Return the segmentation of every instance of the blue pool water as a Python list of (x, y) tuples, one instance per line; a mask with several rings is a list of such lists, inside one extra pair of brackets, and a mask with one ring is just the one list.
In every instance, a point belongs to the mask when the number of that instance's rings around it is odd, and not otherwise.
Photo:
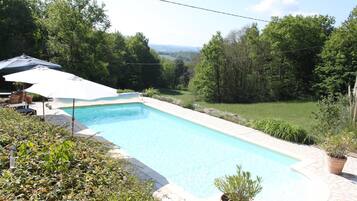
[[(291, 169), (291, 165), (298, 163), (296, 159), (278, 153), (194, 123), (160, 111), (139, 103), (137, 104), (127, 104), (100, 106), (80, 107), (76, 109), (76, 119), (91, 129), (102, 133), (105, 138), (119, 146), (131, 156), (136, 158), (157, 172), (171, 182), (181, 187), (192, 194), (200, 198), (208, 198), (220, 194), (213, 184), (214, 178), (234, 173), (238, 164), (256, 176), (261, 176), (263, 180), (263, 191), (258, 195), (256, 200), (267, 201), (295, 201), (308, 200), (309, 188), (308, 181), (305, 177)], [(71, 114), (71, 108), (65, 108), (66, 113)]]

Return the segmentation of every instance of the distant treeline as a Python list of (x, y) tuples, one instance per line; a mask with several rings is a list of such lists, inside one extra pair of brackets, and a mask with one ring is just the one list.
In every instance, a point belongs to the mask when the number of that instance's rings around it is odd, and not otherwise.
[(118, 88), (128, 88), (139, 90), (150, 87), (183, 88), (188, 87), (207, 101), (220, 102), (248, 102), (313, 98), (330, 93), (346, 92), (348, 85), (353, 83), (356, 75), (357, 63), (357, 8), (353, 9), (348, 19), (339, 27), (334, 27), (335, 19), (329, 16), (286, 16), (281, 18), (275, 17), (260, 31), (254, 23), (224, 37), (218, 32), (202, 49), (199, 55), (195, 56), (190, 53), (173, 53), (177, 59), (173, 61), (159, 57), (148, 45), (148, 40), (141, 32), (131, 36), (124, 36), (118, 32), (109, 33), (110, 22), (104, 11), (104, 7), (91, 0), (1, 0), (0, 5), (0, 60), (20, 55), (23, 53), (60, 64), (64, 70), (94, 81)]
[(353, 85), (356, 78), (357, 62), (357, 7), (353, 10), (348, 18), (338, 29), (333, 26), (335, 21), (333, 17), (317, 15), (313, 16), (286, 16), (282, 18), (273, 17), (270, 23), (261, 31), (254, 24), (237, 31), (233, 31), (224, 38), (218, 33), (202, 48), (199, 63), (195, 69), (195, 75), (189, 84), (192, 90), (207, 101), (220, 102), (249, 102), (294, 99), (309, 99), (332, 93), (346, 93), (348, 85)]

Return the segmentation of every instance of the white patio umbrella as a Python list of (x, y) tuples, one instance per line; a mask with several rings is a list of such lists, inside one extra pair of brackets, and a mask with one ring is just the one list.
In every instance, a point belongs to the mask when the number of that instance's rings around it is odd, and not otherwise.
[(113, 97), (118, 96), (116, 89), (112, 88), (75, 76), (71, 78), (61, 80), (57, 82), (42, 82), (35, 84), (29, 88), (25, 90), (25, 91), (42, 95), (42, 96), (56, 98), (62, 98), (73, 99), (72, 112), (72, 136), (74, 132), (74, 122), (75, 100), (78, 99), (87, 100), (91, 100), (108, 97)]
[[(42, 82), (59, 82), (59, 80), (73, 78), (75, 75), (57, 70), (54, 70), (42, 65), (37, 65), (37, 66), (29, 70), (19, 72), (3, 76), (5, 79), (5, 81), (14, 82), (21, 82), (25, 83), (34, 84)], [(44, 101), (42, 101), (43, 107), (43, 119), (45, 119), (45, 114)]]

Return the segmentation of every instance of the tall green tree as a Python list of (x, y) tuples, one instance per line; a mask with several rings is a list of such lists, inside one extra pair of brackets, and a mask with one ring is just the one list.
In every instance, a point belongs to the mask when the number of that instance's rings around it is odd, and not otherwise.
[(141, 33), (138, 33), (133, 36), (127, 38), (126, 44), (129, 55), (130, 55), (127, 63), (127, 67), (130, 72), (129, 78), (130, 77), (131, 88), (138, 89), (142, 89), (150, 87), (159, 87), (161, 82), (161, 74), (162, 74), (160, 61), (158, 56), (155, 52), (151, 50), (148, 44), (149, 42), (147, 38)]
[(189, 70), (189, 68), (182, 59), (176, 59), (172, 61), (163, 57), (164, 58), (160, 58), (162, 66), (162, 78), (164, 82), (164, 86), (173, 89), (178, 89), (187, 88), (189, 81), (191, 77), (191, 73)]
[(108, 58), (107, 56), (108, 62), (108, 67), (109, 75), (108, 80), (109, 84), (113, 87), (122, 88), (122, 89), (129, 88), (128, 79), (128, 68), (126, 62), (127, 62), (128, 52), (126, 45), (126, 40), (124, 36), (120, 33), (118, 32), (114, 32), (116, 33), (108, 33), (107, 36), (108, 50), (107, 48), (108, 54), (107, 52)]
[(295, 98), (308, 95), (313, 95), (312, 87), (314, 83), (315, 78), (313, 73), (316, 66), (319, 62), (318, 53), (319, 55), (325, 42), (328, 38), (333, 30), (334, 18), (327, 16), (316, 15), (314, 16), (293, 16), (289, 15), (282, 18), (274, 17), (270, 23), (264, 28), (262, 36), (263, 39), (271, 44), (272, 52), (271, 52), (275, 60), (271, 64), (274, 71), (279, 74), (275, 77), (278, 78), (277, 82), (281, 85), (276, 87), (281, 89), (280, 97), (288, 97)]
[(85, 78), (99, 82), (104, 83), (108, 75), (108, 63), (103, 57), (103, 50), (106, 49), (104, 40), (105, 38), (105, 32), (109, 26), (109, 22), (104, 12), (104, 5), (98, 5), (95, 1), (87, 0), (53, 0), (47, 5), (46, 14), (46, 18), (43, 19), (48, 33), (48, 37), (47, 44), (51, 58), (56, 62), (62, 65), (65, 70)]
[(32, 14), (31, 5), (28, 1), (22, 0), (1, 0), (0, 5), (0, 60), (7, 59), (12, 57), (21, 55), (23, 53), (35, 56), (36, 48), (35, 50), (36, 42), (35, 35), (37, 28), (34, 18)]
[(175, 80), (175, 65), (174, 61), (164, 58), (160, 58), (160, 60), (162, 67), (162, 77), (164, 84), (164, 86), (173, 89), (177, 88), (176, 87), (174, 80)]
[(271, 74), (269, 70), (270, 55), (269, 54), (269, 44), (262, 40), (261, 39), (259, 30), (256, 24), (245, 27), (240, 30), (231, 32), (226, 38), (225, 53), (227, 58), (226, 63), (227, 66), (225, 70), (223, 79), (222, 80), (224, 88), (224, 96), (226, 102), (233, 102), (237, 101), (242, 102), (251, 102), (269, 100), (272, 98), (270, 82)]
[(199, 63), (196, 67), (195, 74), (191, 85), (193, 89), (197, 94), (203, 98), (208, 101), (216, 101), (220, 102), (222, 99), (222, 85), (221, 87), (222, 79), (222, 68), (224, 68), (225, 63), (224, 46), (224, 42), (220, 32), (217, 32), (207, 44), (205, 44), (201, 51), (201, 58)]
[(180, 87), (185, 87), (187, 86), (189, 81), (190, 75), (188, 71), (188, 65), (187, 67), (182, 59), (175, 59), (174, 63), (175, 67), (174, 72), (174, 85), (175, 87), (182, 86)]
[(315, 85), (317, 92), (321, 95), (325, 95), (329, 93), (346, 93), (348, 85), (353, 85), (356, 78), (357, 66), (357, 6), (352, 11), (347, 20), (338, 28), (333, 32), (329, 40), (327, 41), (321, 54), (321, 58), (322, 62), (315, 71), (318, 76), (319, 82)]

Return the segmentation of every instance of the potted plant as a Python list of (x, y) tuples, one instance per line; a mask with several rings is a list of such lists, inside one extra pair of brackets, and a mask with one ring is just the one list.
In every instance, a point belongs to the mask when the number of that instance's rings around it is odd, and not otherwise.
[(352, 132), (343, 131), (342, 133), (333, 135), (328, 135), (323, 141), (321, 145), (322, 148), (326, 151), (327, 155), (327, 159), (329, 170), (331, 173), (336, 174), (338, 175), (342, 173), (343, 168), (347, 160), (346, 156), (350, 150), (351, 151), (355, 147), (356, 143)]
[(255, 196), (262, 190), (261, 181), (261, 177), (256, 177), (256, 179), (252, 179), (251, 173), (247, 171), (243, 171), (241, 167), (237, 165), (237, 171), (235, 175), (223, 176), (225, 177), (215, 179), (214, 183), (215, 185), (223, 194), (221, 197), (221, 201), (252, 201)]

